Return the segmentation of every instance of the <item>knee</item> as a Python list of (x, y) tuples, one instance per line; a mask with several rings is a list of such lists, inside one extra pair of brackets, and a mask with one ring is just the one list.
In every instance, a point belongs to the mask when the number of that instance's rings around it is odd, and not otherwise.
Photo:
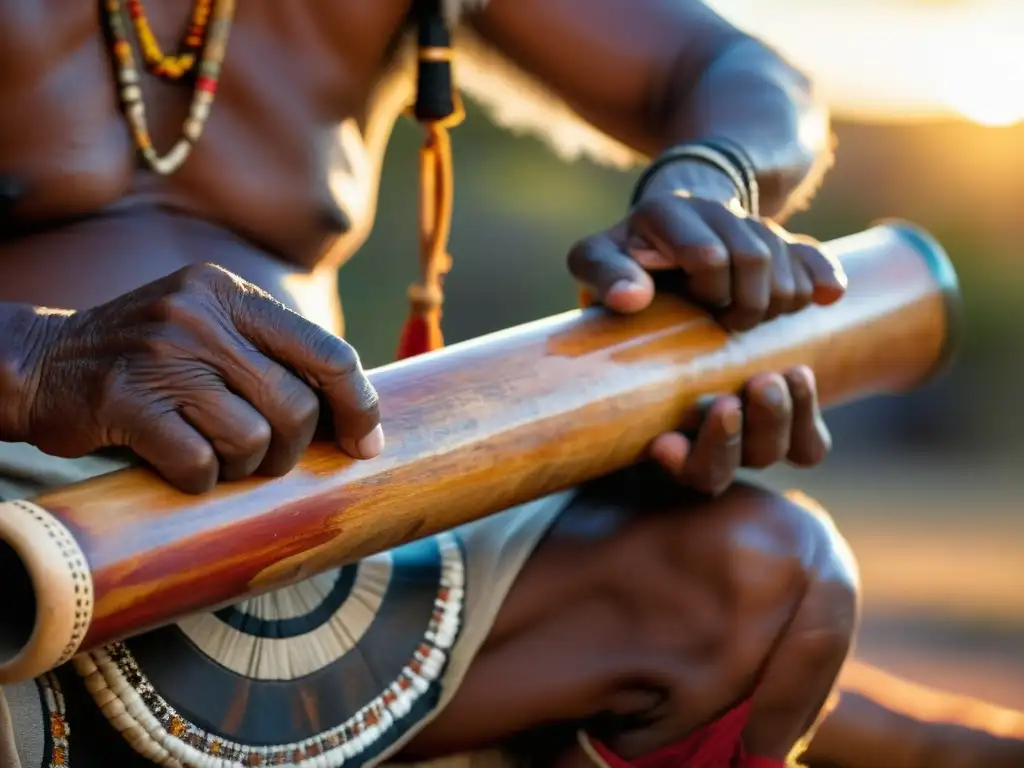
[(735, 564), (732, 575), (741, 598), (751, 606), (762, 605), (767, 608), (774, 601), (791, 605), (785, 633), (790, 641), (802, 647), (808, 661), (817, 659), (824, 663), (828, 658), (848, 653), (857, 628), (860, 606), (860, 579), (856, 561), (848, 544), (823, 506), (801, 492), (793, 491), (781, 494), (749, 486), (737, 486), (736, 507), (723, 523), (731, 535), (726, 538), (727, 553)]
[[(602, 511), (615, 518), (607, 527), (617, 533), (601, 551), (599, 571), (617, 586), (616, 593), (673, 611), (684, 605), (687, 619), (695, 633), (702, 626), (719, 628), (735, 623), (714, 618), (731, 616), (742, 624), (788, 626), (799, 613), (809, 642), (847, 646), (855, 632), (859, 607), (859, 574), (850, 549), (823, 507), (805, 495), (794, 492), (780, 494), (758, 486), (738, 482), (716, 499), (698, 495), (668, 480), (661, 472), (639, 470), (614, 476), (590, 487), (577, 511), (591, 519)], [(688, 595), (702, 593), (701, 603), (716, 609), (696, 611)], [(652, 589), (666, 598), (657, 602), (648, 596)]]
[(807, 644), (848, 648), (856, 629), (860, 599), (859, 573), (850, 548), (823, 507), (799, 491), (779, 494), (757, 486), (738, 484), (718, 498), (689, 504), (677, 517), (680, 526), (672, 538), (676, 560), (695, 559), (717, 569), (724, 593), (739, 612), (752, 616), (785, 614), (788, 625), (805, 636)]

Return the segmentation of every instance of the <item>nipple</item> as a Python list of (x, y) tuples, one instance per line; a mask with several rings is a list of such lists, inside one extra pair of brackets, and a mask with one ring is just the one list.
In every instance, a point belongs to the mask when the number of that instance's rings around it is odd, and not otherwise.
[(4, 219), (12, 212), (15, 207), (24, 197), (28, 186), (19, 178), (11, 174), (0, 173), (0, 222)]

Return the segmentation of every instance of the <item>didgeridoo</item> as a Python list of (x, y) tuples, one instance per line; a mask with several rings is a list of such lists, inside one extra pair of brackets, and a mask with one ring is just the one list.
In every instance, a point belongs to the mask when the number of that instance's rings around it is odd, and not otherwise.
[(929, 236), (907, 225), (887, 224), (827, 244), (849, 273), (849, 292), (838, 304), (777, 318), (744, 334), (729, 335), (704, 312), (680, 300), (663, 296), (637, 317), (617, 317), (599, 308), (569, 312), (375, 370), (369, 375), (380, 396), (387, 448), (375, 461), (353, 461), (330, 444), (314, 444), (288, 476), (228, 483), (201, 497), (176, 492), (146, 468), (127, 469), (47, 493), (31, 501), (0, 503), (0, 684), (40, 675), (79, 652), (310, 577), (322, 571), (587, 481), (641, 460), (650, 439), (680, 424), (704, 395), (738, 391), (753, 374), (806, 363), (816, 374), (823, 404), (831, 405), (876, 393), (904, 391), (925, 381), (949, 358), (958, 328), (959, 288), (949, 258)]

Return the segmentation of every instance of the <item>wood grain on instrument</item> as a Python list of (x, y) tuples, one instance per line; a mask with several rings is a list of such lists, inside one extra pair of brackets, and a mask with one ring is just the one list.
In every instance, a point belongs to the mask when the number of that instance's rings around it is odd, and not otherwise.
[(830, 405), (875, 393), (903, 391), (927, 379), (946, 352), (953, 329), (949, 301), (957, 296), (955, 275), (940, 247), (910, 227), (887, 225), (827, 244), (849, 271), (850, 293), (838, 304), (779, 318), (742, 335), (728, 335), (708, 315), (675, 298), (663, 297), (638, 317), (614, 317), (598, 308), (564, 314), (372, 371), (371, 378), (380, 395), (387, 447), (381, 458), (353, 462), (330, 444), (316, 444), (287, 477), (229, 483), (202, 497), (175, 492), (146, 469), (129, 469), (45, 494), (34, 501), (0, 504), (0, 606), (0, 684), (30, 678), (81, 651), (311, 576), (315, 573), (586, 481), (638, 461), (652, 437), (680, 423), (702, 395), (737, 391), (754, 373), (804, 363), (816, 372), (823, 402)]

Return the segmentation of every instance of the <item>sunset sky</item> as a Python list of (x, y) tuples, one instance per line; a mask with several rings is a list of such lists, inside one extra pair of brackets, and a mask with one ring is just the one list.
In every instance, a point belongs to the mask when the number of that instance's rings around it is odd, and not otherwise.
[(870, 120), (914, 119), (956, 115), (988, 126), (1010, 125), (1024, 121), (1024, 0), (705, 0), (738, 25), (778, 46), (796, 63), (816, 75), (838, 113)]

